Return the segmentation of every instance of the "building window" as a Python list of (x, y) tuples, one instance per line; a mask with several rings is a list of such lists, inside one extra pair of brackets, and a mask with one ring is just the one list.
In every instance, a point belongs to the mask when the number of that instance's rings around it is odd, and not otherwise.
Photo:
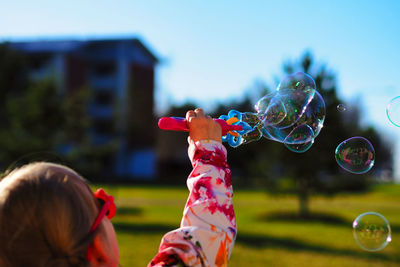
[(113, 121), (111, 120), (94, 120), (93, 123), (93, 128), (95, 132), (95, 133), (109, 135), (113, 133), (113, 127), (114, 129)]
[(106, 76), (114, 74), (116, 70), (116, 64), (113, 62), (100, 62), (98, 63), (94, 63), (92, 66), (92, 71), (94, 75), (99, 76)]
[(114, 102), (114, 94), (109, 91), (96, 91), (95, 89), (94, 96), (94, 103), (98, 105), (104, 105), (109, 106), (113, 104)]
[(32, 71), (36, 71), (44, 69), (49, 63), (50, 59), (50, 55), (43, 54), (39, 54), (37, 55), (31, 56), (31, 58), (29, 60), (29, 67), (30, 67)]

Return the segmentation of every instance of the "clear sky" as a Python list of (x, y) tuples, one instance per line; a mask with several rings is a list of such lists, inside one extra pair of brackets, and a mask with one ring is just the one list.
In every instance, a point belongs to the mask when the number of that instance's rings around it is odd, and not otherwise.
[(310, 50), (319, 63), (323, 63), (338, 76), (339, 95), (346, 101), (360, 100), (363, 104), (363, 118), (366, 123), (372, 123), (388, 136), (394, 140), (396, 145), (396, 176), (400, 178), (400, 129), (390, 124), (385, 113), (386, 104), (393, 98), (400, 95), (400, 1), (376, 0), (297, 1), (293, 0), (249, 1), (228, 0), (208, 1), (143, 0), (95, 1), (47, 1), (43, 0), (29, 1), (4, 1), (0, 5), (0, 40), (45, 39), (68, 37), (79, 38), (113, 36), (138, 36), (161, 60), (157, 73), (157, 101), (159, 108), (168, 103), (181, 103), (189, 99), (204, 107), (213, 101), (240, 97), (260, 79), (271, 86), (282, 73), (282, 63), (286, 60), (297, 60), (305, 50)]

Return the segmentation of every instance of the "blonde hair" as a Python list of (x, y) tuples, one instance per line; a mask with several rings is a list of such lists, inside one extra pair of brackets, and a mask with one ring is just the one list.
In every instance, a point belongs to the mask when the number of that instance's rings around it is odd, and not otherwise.
[(90, 188), (83, 178), (73, 170), (61, 165), (41, 162), (27, 165), (8, 174), (0, 184), (0, 266), (89, 266), (86, 256), (86, 252), (89, 245), (93, 240), (95, 233), (90, 234), (90, 228), (97, 215), (100, 204), (96, 201)]

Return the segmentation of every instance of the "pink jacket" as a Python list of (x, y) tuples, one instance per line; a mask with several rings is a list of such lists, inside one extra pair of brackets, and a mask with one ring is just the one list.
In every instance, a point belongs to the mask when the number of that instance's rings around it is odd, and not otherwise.
[(236, 235), (236, 222), (232, 200), (233, 193), (232, 189), (230, 168), (227, 163), (227, 153), (225, 148), (221, 143), (214, 141), (204, 140), (189, 144), (188, 154), (194, 170), (190, 173), (187, 181), (187, 185), (190, 192), (184, 211), (182, 220), (179, 228), (164, 235), (161, 242), (158, 253), (149, 264), (148, 267), (161, 266), (181, 266), (182, 262), (184, 266), (203, 267), (221, 267), (226, 266), (233, 247)]

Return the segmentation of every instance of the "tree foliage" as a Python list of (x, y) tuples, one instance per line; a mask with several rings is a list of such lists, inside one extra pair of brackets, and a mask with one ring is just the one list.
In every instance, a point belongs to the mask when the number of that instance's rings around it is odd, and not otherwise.
[(105, 161), (115, 150), (115, 144), (111, 143), (104, 145), (94, 145), (90, 135), (91, 121), (87, 110), (90, 97), (90, 88), (84, 88), (68, 93), (59, 92), (55, 79), (49, 76), (39, 80), (30, 78), (28, 60), (25, 56), (9, 48), (8, 44), (1, 44), (0, 49), (0, 117), (2, 124), (0, 131), (0, 166), (3, 171), (31, 161), (42, 160), (56, 160), (60, 163), (65, 163), (71, 165), (86, 176), (91, 177), (97, 177), (104, 169)]
[(34, 82), (30, 81), (27, 72), (26, 61), (23, 56), (10, 49), (5, 45), (0, 45), (0, 90), (1, 98), (0, 111), (2, 122), (2, 126), (0, 129), (0, 162), (3, 168), (7, 167), (10, 163), (22, 156), (30, 153), (33, 151), (48, 151), (53, 149), (59, 141), (60, 136), (57, 129), (64, 124), (64, 116), (62, 110), (62, 101), (58, 95), (56, 85), (50, 80), (45, 80)]
[[(308, 216), (309, 212), (308, 203), (309, 195), (313, 193), (325, 194), (329, 195), (343, 191), (356, 190), (366, 190), (373, 180), (371, 180), (371, 176), (383, 169), (391, 170), (392, 166), (392, 155), (388, 145), (381, 136), (373, 127), (363, 128), (360, 119), (361, 118), (360, 107), (348, 105), (348, 109), (344, 112), (339, 112), (337, 109), (338, 104), (347, 104), (337, 96), (337, 81), (334, 73), (328, 70), (326, 66), (319, 66), (315, 61), (311, 53), (305, 53), (298, 62), (288, 62), (284, 64), (284, 70), (287, 75), (295, 72), (300, 71), (310, 74), (314, 79), (316, 83), (317, 89), (324, 99), (326, 106), (326, 116), (323, 128), (310, 150), (300, 154), (285, 149), (276, 156), (280, 159), (283, 177), (287, 177), (285, 183), (285, 178), (275, 179), (269, 179), (268, 186), (275, 191), (290, 191), (296, 193), (299, 198), (300, 215), (304, 216)], [(356, 175), (345, 171), (338, 166), (335, 159), (335, 150), (338, 144), (347, 139), (354, 136), (362, 136), (370, 140), (375, 148), (377, 160), (373, 170), (363, 175)]]

